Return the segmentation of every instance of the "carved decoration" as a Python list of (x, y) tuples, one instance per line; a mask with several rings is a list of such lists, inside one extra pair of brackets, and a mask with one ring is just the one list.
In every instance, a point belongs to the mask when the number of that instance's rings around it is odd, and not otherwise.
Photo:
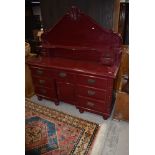
[(80, 10), (76, 7), (74, 6), (73, 5), (71, 9), (67, 14), (69, 15), (71, 19), (75, 21), (79, 18), (80, 14)]

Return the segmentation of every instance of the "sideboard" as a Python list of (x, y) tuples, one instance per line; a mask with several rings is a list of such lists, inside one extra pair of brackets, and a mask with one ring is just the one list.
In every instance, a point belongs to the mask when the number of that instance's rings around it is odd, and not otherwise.
[(27, 62), (30, 68), (31, 72), (36, 95), (37, 95), (39, 100), (43, 99), (43, 98), (54, 101), (56, 105), (59, 105), (60, 101), (75, 105), (81, 113), (87, 111), (101, 115), (106, 119), (110, 116), (113, 105), (112, 102), (112, 95), (114, 83), (118, 70), (120, 62), (121, 55), (121, 51), (120, 49), (122, 41), (120, 36), (116, 33), (112, 32), (111, 30), (107, 30), (98, 25), (95, 21), (80, 11), (77, 7), (73, 6), (60, 20), (56, 25), (42, 34), (42, 45), (40, 48), (40, 54), (38, 57), (29, 59)]

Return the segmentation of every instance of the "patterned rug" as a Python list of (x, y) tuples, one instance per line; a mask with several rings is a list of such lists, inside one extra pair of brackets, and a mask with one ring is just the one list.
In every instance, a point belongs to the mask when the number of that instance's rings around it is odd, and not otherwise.
[(25, 123), (26, 123), (25, 127), (26, 127), (25, 131), (26, 149), (26, 155), (89, 155), (92, 149), (93, 144), (96, 136), (99, 129), (99, 125), (95, 123), (78, 118), (72, 116), (44, 106), (42, 106), (33, 102), (28, 99), (26, 99), (26, 109), (25, 107), (26, 113), (26, 119)]

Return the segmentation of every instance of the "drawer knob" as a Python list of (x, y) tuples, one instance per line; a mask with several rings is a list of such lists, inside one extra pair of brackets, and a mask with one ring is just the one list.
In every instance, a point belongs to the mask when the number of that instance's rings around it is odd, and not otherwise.
[(95, 91), (89, 90), (88, 91), (88, 95), (91, 96), (95, 95)]
[(42, 70), (37, 70), (36, 73), (40, 75), (44, 73), (43, 72)]
[(94, 103), (88, 101), (87, 104), (88, 106), (93, 107), (94, 107)]
[(88, 83), (90, 84), (94, 84), (96, 81), (93, 79), (88, 79)]
[(45, 84), (45, 80), (39, 80), (39, 84)]
[(68, 75), (64, 72), (60, 72), (59, 75), (61, 77), (66, 77)]

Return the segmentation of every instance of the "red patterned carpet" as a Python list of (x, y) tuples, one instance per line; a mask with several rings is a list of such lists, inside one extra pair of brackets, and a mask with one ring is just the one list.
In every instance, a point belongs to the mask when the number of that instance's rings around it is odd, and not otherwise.
[(72, 116), (44, 106), (39, 105), (27, 99), (26, 100), (26, 119), (25, 123), (26, 123), (25, 127), (26, 127), (25, 131), (26, 147), (26, 155), (86, 155), (90, 154), (92, 146), (93, 146), (94, 140), (99, 128), (98, 124), (81, 119)]

